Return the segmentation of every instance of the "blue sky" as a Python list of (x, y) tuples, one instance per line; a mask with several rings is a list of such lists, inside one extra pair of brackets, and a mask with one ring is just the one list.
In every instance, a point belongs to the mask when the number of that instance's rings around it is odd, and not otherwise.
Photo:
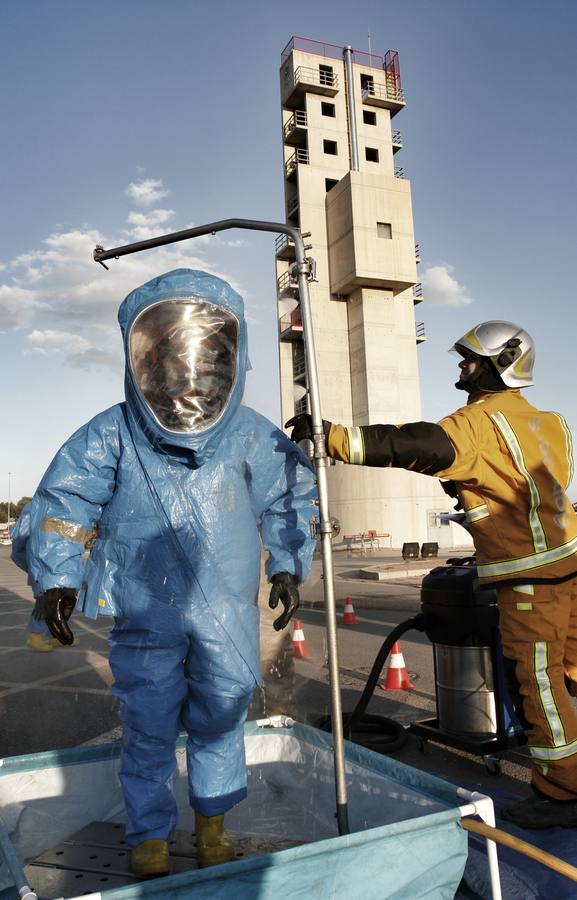
[(277, 422), (279, 417), (273, 250), (271, 236), (232, 233), (113, 262), (109, 273), (90, 260), (97, 239), (106, 246), (231, 216), (279, 220), (283, 215), (278, 69), (281, 51), (292, 33), (367, 50), (367, 31), (371, 31), (373, 53), (398, 49), (408, 106), (394, 121), (403, 132), (404, 148), (396, 158), (412, 182), (416, 238), (421, 248), (426, 300), (416, 311), (426, 325), (428, 341), (419, 348), (423, 418), (436, 421), (463, 401), (453, 387), (457, 362), (445, 352), (454, 339), (482, 319), (503, 318), (522, 323), (537, 340), (537, 384), (527, 395), (538, 406), (560, 410), (575, 427), (577, 407), (572, 376), (577, 318), (572, 277), (575, 254), (576, 157), (575, 42), (577, 7), (573, 2), (410, 0), (403, 2), (220, 2), (126, 0), (111, 2), (4, 0), (0, 44), (2, 137), (0, 180), (0, 344), (4, 432), (0, 447), (0, 498), (6, 498), (10, 470), (13, 499), (32, 492), (57, 447), (78, 425), (122, 397), (123, 364), (115, 312), (125, 293), (148, 278), (177, 265), (200, 266), (228, 278), (247, 299), (253, 368), (248, 387), (248, 402)]

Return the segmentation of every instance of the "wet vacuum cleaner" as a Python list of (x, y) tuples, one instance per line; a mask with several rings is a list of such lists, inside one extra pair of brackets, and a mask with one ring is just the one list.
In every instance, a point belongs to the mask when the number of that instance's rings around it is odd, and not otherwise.
[(463, 560), (448, 561), (447, 565), (433, 569), (422, 581), (421, 609), (424, 620), (424, 629), (433, 647), (437, 717), (410, 724), (409, 731), (421, 738), (421, 750), (429, 740), (482, 757), (488, 773), (499, 774), (500, 766), (497, 754), (526, 742), (505, 685), (502, 652), (498, 624), (499, 620), (496, 590), (480, 588), (473, 557)]

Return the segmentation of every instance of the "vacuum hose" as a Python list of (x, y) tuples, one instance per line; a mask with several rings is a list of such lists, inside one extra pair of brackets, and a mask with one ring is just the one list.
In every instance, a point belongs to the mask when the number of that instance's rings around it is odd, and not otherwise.
[[(411, 630), (425, 631), (425, 615), (419, 614), (397, 625), (385, 639), (374, 662), (362, 694), (354, 710), (350, 713), (343, 713), (343, 723), (345, 738), (380, 753), (391, 753), (397, 751), (405, 744), (407, 737), (405, 729), (393, 719), (365, 713), (373, 695), (385, 663), (395, 643), (407, 632)], [(317, 725), (326, 732), (331, 730), (330, 716), (322, 719)]]

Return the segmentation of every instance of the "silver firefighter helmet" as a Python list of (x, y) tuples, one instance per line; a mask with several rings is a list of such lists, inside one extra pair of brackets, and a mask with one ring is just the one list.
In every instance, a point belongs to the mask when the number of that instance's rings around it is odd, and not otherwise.
[(533, 385), (533, 369), (535, 358), (535, 348), (533, 340), (526, 330), (510, 322), (499, 320), (493, 320), (478, 324), (456, 341), (450, 351), (464, 357), (470, 354), (490, 359), (504, 384), (510, 388), (521, 388)]

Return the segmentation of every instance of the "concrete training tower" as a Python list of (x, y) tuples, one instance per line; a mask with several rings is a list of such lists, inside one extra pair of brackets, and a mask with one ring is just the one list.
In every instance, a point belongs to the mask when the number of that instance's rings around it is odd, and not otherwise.
[[(421, 420), (417, 346), (426, 339), (423, 322), (415, 323), (414, 307), (423, 299), (417, 279), (418, 247), (414, 239), (410, 183), (393, 159), (402, 146), (401, 132), (391, 129), (391, 119), (405, 107), (397, 52), (389, 51), (384, 57), (293, 36), (282, 53), (280, 70), (286, 219), (305, 233), (317, 266), (317, 281), (310, 285), (315, 342), (317, 351), (323, 416), (344, 424), (400, 423)], [(340, 519), (344, 535), (373, 531), (391, 536), (392, 547), (407, 541), (437, 540), (441, 547), (467, 542), (465, 531), (452, 524), (441, 525), (437, 513), (452, 511), (450, 502), (434, 479), (406, 471), (348, 466), (338, 463), (329, 468), (330, 511)], [(290, 310), (299, 294), (290, 274), (295, 252), (287, 236), (280, 234), (275, 246), (279, 315), (281, 401), (283, 421), (306, 408), (304, 352), (299, 307)]]

